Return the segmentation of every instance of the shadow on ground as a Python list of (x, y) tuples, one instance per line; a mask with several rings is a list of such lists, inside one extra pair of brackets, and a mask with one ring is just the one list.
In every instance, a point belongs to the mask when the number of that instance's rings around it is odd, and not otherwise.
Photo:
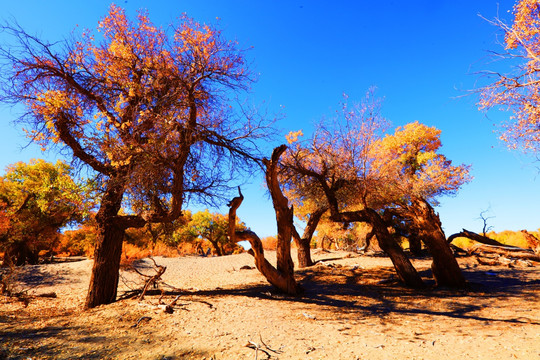
[[(469, 284), (468, 289), (437, 288), (428, 278), (426, 282), (432, 285), (423, 290), (410, 289), (396, 281), (393, 268), (387, 267), (366, 270), (355, 268), (339, 267), (335, 268), (321, 267), (299, 270), (297, 277), (304, 291), (301, 296), (294, 297), (281, 294), (269, 285), (258, 285), (233, 288), (192, 292), (188, 294), (206, 297), (239, 296), (267, 299), (282, 302), (317, 305), (321, 309), (333, 314), (339, 314), (343, 316), (382, 317), (390, 316), (394, 314), (415, 317), (422, 315), (482, 321), (540, 325), (540, 320), (523, 317), (499, 317), (497, 311), (489, 312), (489, 316), (479, 314), (480, 310), (493, 308), (494, 301), (510, 301), (514, 298), (525, 298), (533, 307), (540, 299), (540, 281), (535, 270), (522, 269), (492, 270), (469, 269), (463, 270)], [(431, 274), (426, 270), (420, 273), (425, 278)], [(530, 275), (535, 271), (535, 276)]]
[[(134, 332), (124, 343), (135, 344), (134, 348), (119, 348), (111, 345), (111, 339), (104, 335), (97, 334), (89, 328), (77, 326), (47, 326), (42, 328), (33, 327), (11, 331), (7, 330), (0, 330), (0, 343), (2, 347), (0, 351), (0, 359), (13, 360), (40, 359), (80, 359), (91, 360), (116, 358), (124, 352), (133, 353), (137, 351), (136, 343), (142, 341)], [(172, 350), (166, 354), (157, 353), (151, 358), (173, 360), (191, 358), (205, 358), (209, 353), (192, 349), (186, 350)]]

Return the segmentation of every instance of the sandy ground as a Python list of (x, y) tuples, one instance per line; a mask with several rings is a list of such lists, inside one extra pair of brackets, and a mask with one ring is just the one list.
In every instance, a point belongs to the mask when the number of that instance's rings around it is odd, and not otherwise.
[[(29, 297), (29, 303), (11, 298), (0, 299), (0, 359), (330, 359), (540, 359), (540, 267), (498, 267), (479, 265), (471, 258), (458, 258), (471, 288), (462, 292), (445, 289), (409, 290), (395, 282), (390, 261), (385, 257), (363, 256), (341, 252), (314, 254), (320, 263), (312, 268), (298, 271), (298, 279), (305, 290), (304, 297), (289, 297), (278, 294), (255, 269), (240, 269), (244, 265), (253, 266), (253, 259), (247, 254), (208, 258), (196, 257), (156, 258), (156, 262), (167, 267), (161, 287), (173, 286), (182, 290), (172, 314), (165, 313), (159, 305), (171, 303), (176, 296), (147, 296), (144, 300), (128, 299), (86, 311), (81, 310), (86, 293), (92, 262), (88, 260), (77, 262), (24, 267), (18, 287), (33, 295), (55, 292), (58, 298)], [(132, 271), (123, 271), (119, 293), (141, 286), (141, 277)], [(428, 260), (415, 260), (414, 264), (426, 279), (430, 277)], [(135, 264), (141, 272), (152, 274), (153, 263), (147, 259)]]

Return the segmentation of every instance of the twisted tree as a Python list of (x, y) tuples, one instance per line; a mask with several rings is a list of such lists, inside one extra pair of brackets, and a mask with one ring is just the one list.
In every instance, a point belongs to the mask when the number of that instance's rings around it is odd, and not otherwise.
[(255, 232), (250, 230), (238, 231), (235, 230), (236, 217), (236, 211), (243, 201), (243, 196), (239, 190), (240, 195), (229, 202), (229, 236), (232, 241), (249, 241), (251, 246), (250, 254), (254, 256), (257, 269), (265, 276), (269, 283), (285, 293), (292, 295), (296, 295), (300, 292), (300, 288), (296, 282), (294, 275), (294, 264), (291, 257), (290, 251), (292, 235), (294, 230), (293, 217), (294, 215), (293, 208), (289, 206), (289, 201), (284, 195), (281, 189), (278, 177), (278, 173), (279, 159), (287, 148), (284, 144), (279, 147), (275, 148), (270, 159), (262, 159), (266, 169), (265, 174), (266, 183), (271, 196), (276, 216), (277, 228), (277, 245), (276, 249), (277, 263), (276, 267), (269, 263), (264, 254), (264, 250), (260, 239)]
[[(418, 123), (413, 123), (397, 129), (394, 135), (384, 135), (385, 121), (380, 115), (378, 103), (370, 92), (363, 102), (352, 107), (345, 104), (338, 119), (322, 123), (309, 141), (297, 143), (285, 160), (283, 175), (290, 191), (303, 194), (304, 199), (313, 199), (312, 194), (324, 193), (324, 200), (320, 196), (315, 198), (329, 208), (332, 220), (343, 223), (358, 222), (368, 223), (373, 228), (367, 238), (375, 236), (382, 250), (389, 255), (400, 279), (409, 286), (421, 287), (424, 283), (397, 242), (388, 229), (395, 227), (405, 228), (407, 233), (420, 238), (427, 246), (433, 256), (433, 274), (438, 285), (464, 287), (465, 280), (449, 246), (446, 241), (439, 218), (432, 208), (438, 196), (455, 193), (461, 185), (469, 180), (467, 165), (453, 166), (449, 160), (437, 152), (441, 145), (439, 138), (440, 131)], [(305, 187), (306, 178), (312, 183)], [(303, 191), (306, 187), (310, 192)]]
[[(113, 302), (116, 297), (122, 243), (126, 228), (142, 227), (149, 223), (169, 222), (181, 216), (183, 203), (191, 199), (212, 199), (228, 190), (227, 181), (252, 165), (256, 151), (255, 140), (266, 135), (263, 124), (232, 104), (239, 91), (245, 90), (251, 81), (243, 53), (235, 42), (224, 40), (219, 30), (184, 16), (166, 30), (152, 24), (146, 12), (140, 12), (135, 22), (130, 21), (120, 7), (112, 5), (108, 14), (98, 24), (99, 37), (88, 31), (61, 42), (51, 43), (29, 34), (16, 25), (8, 24), (2, 28), (14, 42), (0, 46), (2, 94), (0, 101), (24, 105), (27, 111), (18, 119), (27, 125), (29, 136), (45, 148), (58, 144), (96, 175), (101, 185), (101, 199), (96, 218), (99, 233), (86, 307)], [(142, 201), (146, 206), (131, 207), (129, 201)]]

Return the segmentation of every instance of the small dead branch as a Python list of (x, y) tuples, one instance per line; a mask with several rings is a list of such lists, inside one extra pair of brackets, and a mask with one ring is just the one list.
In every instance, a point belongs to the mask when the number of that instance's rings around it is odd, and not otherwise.
[(258, 354), (259, 350), (266, 354), (266, 359), (271, 359), (271, 356), (269, 352), (263, 349), (262, 349), (260, 345), (254, 342), (250, 341), (248, 341), (248, 344), (244, 345), (247, 347), (255, 350), (255, 360), (258, 360)]
[(148, 316), (143, 316), (139, 318), (136, 323), (131, 326), (131, 328), (135, 328), (143, 321), (150, 321), (152, 318)]
[(260, 344), (256, 343), (252, 341), (248, 341), (248, 344), (244, 345), (247, 347), (255, 350), (255, 359), (257, 360), (258, 358), (258, 351), (262, 352), (267, 356), (266, 359), (271, 359), (272, 357), (273, 356), (269, 353), (271, 352), (279, 355), (283, 353), (283, 352), (282, 348), (275, 350), (269, 347), (263, 340), (261, 335), (259, 333), (259, 336)]
[(281, 349), (275, 350), (269, 347), (263, 340), (261, 335), (259, 334), (260, 341), (263, 346), (268, 350), (277, 354), (281, 354), (284, 352)]
[[(136, 267), (131, 267), (135, 272), (141, 276), (147, 279), (143, 288), (139, 296), (139, 300), (143, 300), (148, 291), (151, 286), (157, 287), (158, 282), (161, 280), (161, 276), (163, 275), (167, 268), (165, 266), (159, 265), (156, 262), (151, 256), (150, 258), (154, 264), (154, 268), (155, 274), (151, 275), (145, 274), (139, 271)], [(134, 290), (137, 291), (139, 290)]]
[(157, 284), (157, 281), (160, 279), (161, 275), (165, 272), (166, 268), (167, 267), (160, 267), (160, 268), (157, 274), (150, 278), (146, 283), (139, 297), (139, 300), (143, 300), (145, 295), (147, 291), (151, 285)]

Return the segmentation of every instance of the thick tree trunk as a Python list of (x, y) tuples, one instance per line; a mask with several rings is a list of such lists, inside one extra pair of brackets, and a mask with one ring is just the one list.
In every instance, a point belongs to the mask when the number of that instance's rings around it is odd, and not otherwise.
[(266, 182), (271, 195), (276, 216), (277, 226), (277, 247), (276, 251), (277, 261), (277, 270), (283, 277), (287, 288), (281, 289), (288, 294), (295, 295), (299, 293), (299, 288), (294, 277), (294, 265), (290, 251), (293, 229), (294, 225), (293, 220), (294, 213), (293, 208), (288, 206), (288, 200), (283, 194), (279, 185), (277, 170), (279, 159), (287, 147), (283, 145), (274, 149), (270, 160), (264, 159), (263, 161), (266, 167)]
[(209, 240), (211, 244), (214, 249), (217, 256), (223, 256), (223, 254), (222, 250), (219, 246), (219, 243), (217, 241), (211, 240), (209, 238)]
[[(236, 239), (249, 241), (250, 245), (251, 245), (250, 254), (254, 256), (256, 267), (267, 280), (267, 281), (278, 289), (284, 292), (295, 296), (298, 292), (297, 286), (291, 287), (291, 282), (289, 277), (284, 275), (271, 264), (267, 260), (264, 255), (264, 250), (260, 239), (253, 231), (240, 231), (236, 232)], [(292, 288), (295, 291), (291, 291)]]
[(106, 190), (102, 198), (101, 205), (96, 217), (98, 225), (98, 235), (97, 244), (94, 253), (94, 263), (91, 276), (89, 288), (85, 304), (85, 308), (92, 308), (104, 304), (108, 304), (116, 301), (122, 246), (126, 228), (122, 225), (118, 217), (118, 213), (121, 207), (125, 181), (121, 177), (109, 178)]
[(92, 308), (104, 304), (113, 303), (116, 299), (119, 276), (119, 270), (124, 236), (125, 230), (108, 221), (107, 223), (100, 226), (99, 231), (98, 242), (94, 254), (94, 263), (91, 276), (89, 289), (86, 300), (85, 307)]
[(411, 219), (418, 233), (430, 252), (433, 258), (432, 269), (433, 275), (437, 285), (458, 288), (464, 288), (466, 285), (466, 281), (463, 275), (455, 257), (447, 241), (441, 225), (439, 217), (428, 203), (422, 199), (415, 199), (411, 213), (412, 217)]
[(311, 239), (298, 238), (300, 239), (294, 239), (297, 247), (297, 252), (298, 264), (300, 268), (309, 267), (315, 265), (311, 257), (311, 246), (310, 248)]
[(363, 209), (370, 221), (369, 222), (373, 228), (373, 232), (377, 239), (380, 247), (390, 258), (393, 264), (397, 274), (401, 281), (408, 286), (415, 288), (421, 288), (425, 286), (424, 282), (410, 261), (405, 254), (403, 250), (388, 231), (388, 228), (383, 220), (377, 212), (371, 209)]
[(308, 222), (305, 229), (302, 238), (293, 226), (292, 232), (293, 231), (292, 235), (294, 240), (297, 247), (297, 255), (299, 267), (303, 268), (315, 265), (311, 257), (311, 248), (310, 246), (313, 235), (322, 216), (328, 209), (326, 207), (317, 210), (310, 215)]

